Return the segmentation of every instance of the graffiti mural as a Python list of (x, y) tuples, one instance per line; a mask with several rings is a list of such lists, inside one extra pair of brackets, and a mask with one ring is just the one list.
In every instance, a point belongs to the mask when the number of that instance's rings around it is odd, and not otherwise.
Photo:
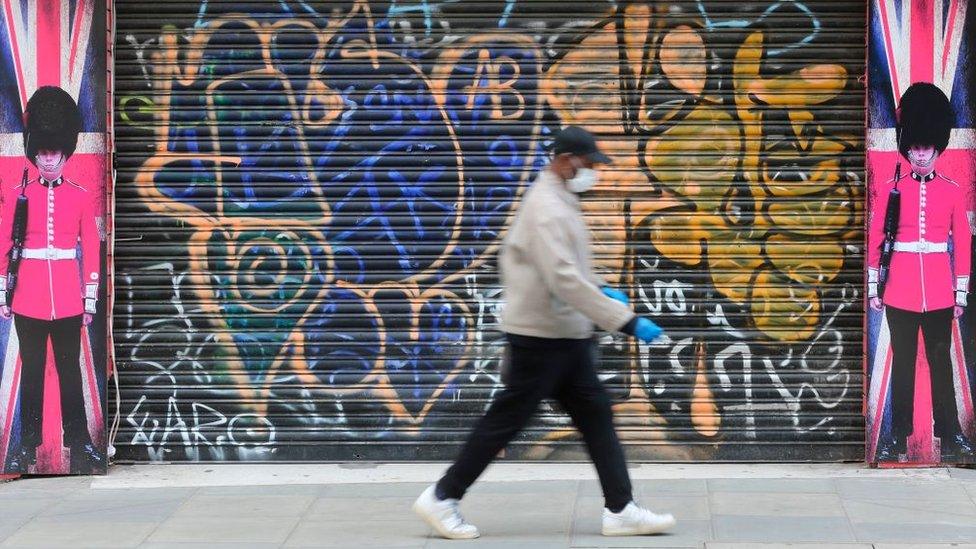
[(889, 1), (871, 2), (868, 181), (871, 200), (868, 263), (868, 352), (867, 460), (879, 463), (971, 463), (974, 459), (973, 377), (976, 354), (971, 335), (974, 324), (969, 298), (974, 214), (973, 197), (976, 166), (973, 101), (976, 83), (970, 58), (976, 26), (976, 12), (967, 0), (941, 2)]
[(0, 5), (0, 221), (0, 369), (0, 473), (25, 474), (105, 473), (106, 467), (105, 405), (107, 321), (106, 276), (106, 87), (105, 2), (93, 0), (1, 0)]
[[(832, 459), (859, 457), (861, 450), (860, 390), (862, 85), (863, 17), (854, 2), (748, 2), (734, 8), (720, 2), (589, 2), (558, 17), (541, 2), (480, 2), (475, 15), (455, 1), (354, 2), (282, 2), (232, 10), (204, 1), (190, 14), (167, 8), (166, 20), (150, 33), (120, 1), (117, 72), (119, 279), (116, 336), (122, 383), (120, 452), (131, 459), (171, 460), (413, 458), (449, 458), (497, 387), (503, 337), (496, 331), (502, 299), (494, 269), (496, 246), (522, 191), (545, 161), (548, 137), (556, 127), (577, 124), (597, 133), (616, 162), (585, 202), (603, 274), (668, 331), (669, 338), (650, 347), (604, 335), (604, 380), (612, 388), (620, 431), (634, 457), (648, 459), (753, 459), (768, 455)], [(582, 451), (566, 417), (549, 407), (507, 452), (516, 458), (561, 458)], [(789, 31), (771, 23), (789, 18)]]

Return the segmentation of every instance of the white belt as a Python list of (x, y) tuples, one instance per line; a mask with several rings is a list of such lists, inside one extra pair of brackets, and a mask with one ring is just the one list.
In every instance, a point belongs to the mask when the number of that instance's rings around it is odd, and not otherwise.
[(895, 242), (894, 247), (894, 252), (925, 253), (944, 253), (948, 251), (948, 244), (945, 242), (930, 242), (922, 240), (924, 241), (904, 242)]
[(59, 260), (76, 259), (76, 249), (66, 249), (49, 247), (47, 248), (24, 248), (22, 257), (26, 259)]

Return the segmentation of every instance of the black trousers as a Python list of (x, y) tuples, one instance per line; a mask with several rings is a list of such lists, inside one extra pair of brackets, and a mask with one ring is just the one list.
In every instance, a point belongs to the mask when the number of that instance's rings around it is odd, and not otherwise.
[(543, 399), (552, 397), (558, 400), (582, 434), (591, 458), (595, 464), (608, 508), (621, 508), (632, 500), (632, 490), (623, 450), (614, 429), (610, 398), (597, 376), (594, 361), (594, 342), (590, 340), (546, 340), (509, 336), (509, 346), (511, 363), (508, 381), (505, 387), (496, 397), (469, 437), (458, 458), (438, 484), (438, 493), (445, 497), (460, 499), (495, 457), (529, 421)]
[(80, 367), (80, 356), (82, 315), (50, 321), (15, 315), (15, 325), (19, 341), (22, 366), (20, 385), (21, 439), (22, 447), (32, 452), (41, 444), (45, 367), (47, 355), (47, 342), (51, 341), (59, 380), (62, 423), (65, 447), (74, 448), (82, 447), (92, 442), (89, 435)]
[(893, 351), (891, 379), (892, 433), (897, 441), (906, 439), (913, 433), (914, 417), (914, 402), (918, 333), (921, 328), (930, 373), (935, 435), (943, 439), (952, 438), (961, 432), (958, 420), (950, 354), (953, 308), (920, 313), (890, 307), (885, 308)]

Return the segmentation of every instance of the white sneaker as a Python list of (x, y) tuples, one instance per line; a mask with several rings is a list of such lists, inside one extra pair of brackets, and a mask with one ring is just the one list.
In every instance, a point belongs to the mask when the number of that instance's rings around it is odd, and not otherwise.
[(437, 498), (434, 484), (425, 490), (413, 504), (412, 509), (441, 536), (448, 539), (472, 539), (477, 538), (481, 535), (474, 525), (467, 523), (458, 510), (459, 500), (455, 499), (441, 500)]
[(620, 513), (614, 513), (607, 509), (603, 510), (602, 531), (603, 536), (628, 536), (658, 534), (667, 531), (677, 523), (672, 514), (656, 514), (631, 502)]

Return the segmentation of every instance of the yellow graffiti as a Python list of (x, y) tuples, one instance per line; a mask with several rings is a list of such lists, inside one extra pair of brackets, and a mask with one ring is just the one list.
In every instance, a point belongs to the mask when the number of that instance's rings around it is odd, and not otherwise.
[[(856, 136), (830, 136), (815, 120), (813, 109), (837, 97), (848, 84), (848, 71), (838, 64), (813, 64), (784, 75), (767, 78), (760, 73), (766, 51), (763, 31), (752, 32), (738, 49), (732, 64), (734, 110), (707, 93), (706, 45), (695, 22), (664, 29), (662, 18), (646, 4), (623, 7), (624, 40), (618, 39), (618, 16), (598, 27), (550, 69), (545, 82), (547, 98), (566, 124), (577, 124), (608, 137), (603, 143), (616, 160), (598, 190), (607, 197), (584, 206), (593, 215), (596, 246), (617, 260), (603, 263), (611, 273), (625, 273), (626, 250), (632, 227), (649, 223), (652, 244), (668, 259), (687, 266), (705, 268), (720, 294), (749, 308), (754, 326), (773, 340), (800, 341), (810, 338), (821, 321), (818, 289), (836, 278), (841, 268), (844, 242), (855, 236), (849, 228), (857, 226), (854, 189), (841, 182), (843, 152), (858, 145)], [(662, 76), (686, 98), (657, 105), (639, 83), (650, 79), (654, 60), (659, 59)], [(764, 135), (764, 118), (772, 108), (786, 112), (796, 137), (777, 142)], [(782, 180), (775, 166), (806, 165), (803, 181)], [(729, 200), (738, 173), (745, 178), (749, 191), (733, 201)], [(644, 44), (656, 44), (656, 51), (645, 53)], [(744, 210), (758, 212), (741, 222)], [(647, 193), (658, 186), (664, 196)], [(630, 134), (633, 139), (609, 139)]]

